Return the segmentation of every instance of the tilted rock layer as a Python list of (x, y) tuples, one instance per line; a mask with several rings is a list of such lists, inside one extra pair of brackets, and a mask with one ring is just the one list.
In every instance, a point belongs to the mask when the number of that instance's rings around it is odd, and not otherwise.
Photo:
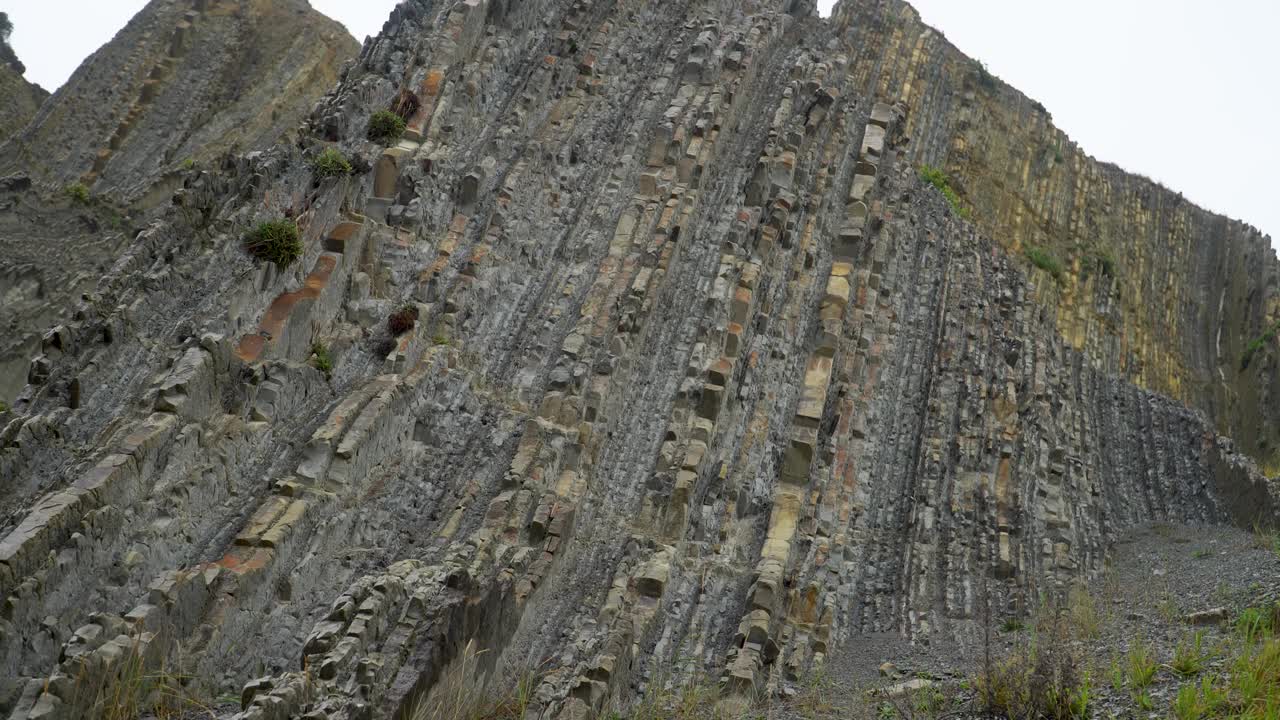
[(27, 124), (35, 114), (41, 103), (48, 97), (48, 93), (38, 86), (27, 81), (21, 72), (0, 61), (0, 97), (5, 101), (0, 106), (0, 142), (4, 141)]
[[(779, 690), (868, 632), (970, 637), (988, 602), (1020, 609), (1098, 570), (1116, 533), (1147, 522), (1274, 523), (1276, 490), (1221, 428), (1267, 419), (1230, 416), (1218, 388), (1187, 396), (1188, 381), (1233, 387), (1175, 303), (1146, 306), (1156, 256), (1254, 258), (1265, 271), (1237, 278), (1230, 266), (1167, 266), (1247, 298), (1212, 328), (1259, 334), (1276, 265), (1255, 232), (1187, 206), (1137, 211), (1163, 194), (1063, 148), (1074, 191), (1006, 168), (1028, 138), (984, 126), (1032, 107), (1010, 90), (972, 87), (971, 68), (900, 3), (846, 0), (827, 21), (801, 1), (410, 0), (315, 111), (300, 141), (188, 174), (169, 215), (140, 234), (72, 315), (46, 333), (0, 439), (4, 503), (14, 511), (0, 531), (0, 591), (4, 596), (0, 700), (12, 719), (96, 717), (99, 698), (143, 668), (185, 675), (212, 697), (242, 690), (239, 719), (408, 717), (468, 655), (474, 692), (499, 692), (521, 667), (541, 673), (528, 718), (585, 718), (632, 702), (658, 679), (709, 673), (728, 699)], [(1030, 243), (1058, 250), (1089, 225), (1116, 258), (1109, 290), (1074, 265), (1059, 285), (1016, 252)], [(256, 220), (297, 218), (305, 253), (284, 270), (249, 259), (240, 238)], [(964, 220), (917, 173), (917, 161), (950, 168), (974, 219)], [(405, 138), (386, 148), (365, 140), (370, 113), (395, 105), (408, 117)], [(309, 161), (328, 144), (357, 159), (355, 176), (315, 179)], [(386, 318), (405, 308), (414, 326), (391, 336)], [(1158, 350), (1186, 374), (1148, 370)], [(1260, 378), (1272, 349), (1264, 346), (1247, 370)], [(999, 181), (983, 187), (979, 162), (998, 169)]]
[(1036, 299), (1053, 313), (1056, 328), (1069, 345), (1082, 351), (1093, 366), (1197, 407), (1210, 415), (1219, 431), (1235, 438), (1244, 450), (1280, 472), (1280, 388), (1274, 354), (1248, 355), (1249, 344), (1280, 320), (1280, 271), (1270, 241), (1254, 227), (1204, 211), (1176, 192), (1088, 156), (1052, 124), (1044, 108), (995, 79), (922, 22), (914, 10), (898, 0), (838, 2), (832, 18), (837, 34), (848, 41), (852, 76), (879, 97), (901, 99), (910, 109), (905, 131), (913, 140), (908, 156), (946, 170), (972, 209), (977, 226), (1014, 254), (1034, 247), (1047, 252), (1066, 267), (1057, 284), (1045, 273), (1037, 279)]
[[(342, 27), (311, 9), (303, 0), (154, 0), (109, 43), (93, 54), (37, 115), (45, 94), (0, 64), (0, 96), (15, 102), (0, 103), (0, 140), (13, 139), (0, 147), (0, 365), (0, 402), (11, 403), (26, 382), (29, 357), (54, 318), (65, 316), (79, 298), (116, 259), (134, 221), (142, 225), (148, 208), (166, 202), (192, 168), (215, 160), (230, 149), (262, 150), (295, 129), (321, 96), (334, 86), (341, 68), (359, 48)], [(79, 201), (64, 191), (85, 184)]]
[(61, 321), (85, 292), (91, 291), (132, 236), (126, 213), (102, 198), (85, 203), (71, 197), (61, 188), (41, 186), (25, 176), (0, 177), (0, 402), (11, 403), (26, 385), (31, 356), (39, 351), (41, 337), (50, 327)]
[(357, 42), (339, 24), (312, 10), (306, 0), (152, 0), (113, 40), (93, 54), (14, 139), (0, 150), (0, 170), (21, 170), (43, 180), (61, 183), (83, 182), (94, 190), (136, 195), (146, 191), (160, 175), (189, 161), (207, 160), (233, 148), (245, 151), (266, 146), (297, 126), (316, 100), (335, 84), (340, 66), (358, 50)]

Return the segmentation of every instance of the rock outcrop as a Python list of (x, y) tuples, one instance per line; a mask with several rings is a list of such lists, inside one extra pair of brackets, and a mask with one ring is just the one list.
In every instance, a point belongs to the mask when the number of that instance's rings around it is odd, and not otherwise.
[[(1278, 490), (1223, 429), (1269, 422), (1266, 408), (1240, 420), (1190, 383), (1238, 387), (1191, 332), (1177, 302), (1146, 305), (1167, 279), (1152, 264), (1206, 283), (1177, 293), (1245, 292), (1246, 305), (1201, 328), (1250, 334), (1272, 303), (1276, 262), (1257, 233), (1189, 206), (1153, 206), (1164, 192), (1070, 152), (1073, 181), (1030, 178), (1068, 168), (1010, 170), (1030, 130), (977, 127), (1033, 105), (1005, 87), (977, 87), (964, 60), (896, 1), (845, 0), (828, 21), (797, 0), (461, 0), (408, 0), (312, 114), (299, 140), (188, 174), (170, 212), (139, 235), (74, 310), (44, 334), (12, 412), (0, 416), (0, 502), (13, 511), (0, 529), (0, 679), (0, 705), (13, 719), (98, 717), (102, 698), (141, 669), (189, 677), (192, 692), (241, 697), (236, 719), (409, 717), (468, 653), (473, 693), (499, 690), (513, 667), (540, 670), (528, 718), (587, 718), (630, 703), (662, 679), (709, 673), (728, 700), (782, 689), (867, 632), (971, 638), (986, 602), (1021, 608), (1101, 570), (1110, 540), (1150, 521), (1274, 525)], [(1117, 252), (1109, 286), (1074, 262), (1059, 282), (1020, 256), (1029, 244), (1057, 250), (1093, 226), (1102, 252)], [(241, 240), (256, 222), (286, 217), (301, 228), (302, 257), (283, 268), (251, 259)], [(389, 147), (366, 139), (370, 115), (394, 107), (408, 127)], [(961, 212), (917, 173), (920, 161), (954, 171)], [(318, 178), (313, 161), (327, 148), (351, 158), (352, 175)], [(1245, 372), (1271, 383), (1265, 342)], [(1264, 269), (1242, 278), (1231, 269), (1242, 256)]]
[(8, 405), (27, 384), (30, 357), (39, 352), (41, 336), (52, 326), (60, 323), (85, 293), (90, 293), (129, 240), (137, 233), (127, 211), (102, 198), (76, 199), (60, 188), (44, 187), (23, 174), (0, 178), (0, 401)]
[(147, 221), (149, 208), (166, 203), (188, 175), (212, 164), (233, 147), (245, 152), (264, 149), (295, 130), (317, 100), (335, 84), (341, 68), (359, 48), (342, 26), (316, 12), (303, 0), (154, 0), (105, 46), (88, 58), (63, 88), (36, 114), (40, 92), (0, 66), (0, 90), (16, 102), (0, 107), (0, 141), (14, 134), (9, 118), (26, 126), (0, 149), (0, 315), (0, 402), (10, 403), (26, 382), (26, 364), (52, 318), (63, 316), (117, 258), (120, 249)]
[(0, 174), (21, 170), (40, 180), (60, 184), (82, 182), (92, 190), (136, 198), (144, 194), (160, 176), (192, 162), (206, 161), (234, 148), (244, 152), (265, 147), (296, 127), (315, 101), (335, 84), (341, 66), (359, 47), (342, 26), (311, 9), (306, 0), (152, 0), (114, 39), (89, 57), (21, 132), (0, 150)]
[(972, 210), (976, 225), (1014, 255), (1037, 248), (1063, 266), (1056, 278), (1039, 272), (1036, 300), (1052, 313), (1058, 332), (1095, 367), (1206, 411), (1219, 431), (1235, 438), (1246, 452), (1280, 473), (1280, 389), (1274, 352), (1254, 356), (1249, 346), (1280, 322), (1280, 269), (1269, 239), (1252, 226), (1204, 211), (1175, 191), (1092, 158), (1055, 127), (1044, 107), (996, 79), (922, 22), (918, 14), (902, 0), (842, 0), (831, 18), (837, 33), (848, 40), (854, 78), (878, 96), (900, 99), (910, 110), (904, 131), (913, 140), (907, 153), (913, 161), (945, 169)]
[(13, 26), (5, 13), (0, 12), (0, 96), (4, 101), (0, 106), (0, 143), (5, 140), (28, 123), (42, 103), (48, 96), (48, 92), (36, 84), (28, 82), (24, 77), (25, 67), (7, 41)]

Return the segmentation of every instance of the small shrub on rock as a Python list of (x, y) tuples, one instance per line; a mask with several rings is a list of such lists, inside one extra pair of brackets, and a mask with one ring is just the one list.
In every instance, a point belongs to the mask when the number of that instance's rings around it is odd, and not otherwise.
[(282, 218), (259, 223), (245, 239), (245, 249), (252, 256), (259, 260), (273, 262), (279, 267), (285, 267), (300, 259), (303, 250), (298, 227), (292, 220)]
[(90, 199), (90, 192), (87, 186), (82, 183), (75, 183), (66, 187), (66, 192), (71, 199), (82, 204), (87, 204)]
[(1073, 645), (1067, 623), (1058, 617), (1037, 626), (1037, 641), (1017, 648), (1002, 660), (990, 662), (974, 680), (978, 702), (990, 716), (1012, 718), (1043, 718), (1049, 720), (1084, 720), (1089, 717), (1093, 694), (1084, 657)]
[(406, 122), (402, 117), (391, 111), (384, 110), (376, 112), (371, 116), (367, 135), (368, 139), (386, 145), (390, 145), (399, 140), (406, 128)]
[(1026, 250), (1026, 255), (1031, 262), (1037, 267), (1049, 273), (1053, 276), (1055, 280), (1061, 280), (1064, 269), (1062, 263), (1055, 256), (1040, 248), (1033, 247)]
[(942, 170), (924, 164), (919, 171), (920, 177), (940, 191), (948, 202), (955, 214), (965, 219), (971, 219), (971, 212), (962, 202), (952, 186), (948, 177)]
[(350, 162), (338, 149), (331, 147), (326, 149), (311, 160), (311, 167), (314, 175), (318, 178), (336, 177), (351, 174), (353, 169)]
[(406, 305), (391, 314), (388, 319), (388, 329), (393, 336), (399, 336), (412, 329), (416, 323), (418, 316), (418, 309), (414, 306), (410, 305)]
[(326, 378), (331, 378), (333, 369), (333, 361), (332, 356), (328, 348), (322, 343), (317, 342), (312, 344), (313, 365), (318, 370), (324, 374)]
[[(1280, 332), (1280, 322), (1268, 329), (1263, 333), (1249, 342), (1241, 358), (1241, 371), (1247, 369), (1254, 355), (1268, 346)], [(1276, 543), (1275, 547), (1277, 554), (1280, 554), (1280, 543)]]

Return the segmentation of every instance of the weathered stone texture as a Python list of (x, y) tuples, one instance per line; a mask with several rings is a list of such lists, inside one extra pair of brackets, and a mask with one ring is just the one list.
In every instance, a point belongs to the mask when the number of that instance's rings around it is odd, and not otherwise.
[(21, 74), (5, 63), (0, 62), (0, 98), (5, 99), (0, 105), (0, 142), (4, 141), (28, 124), (49, 94), (39, 86), (29, 82)]
[(91, 189), (141, 197), (162, 174), (180, 168), (186, 161), (208, 161), (231, 149), (245, 151), (266, 147), (294, 128), (314, 102), (336, 82), (340, 66), (357, 51), (357, 44), (340, 25), (314, 11), (302, 0), (152, 0), (113, 40), (90, 56), (26, 127), (0, 149), (0, 171), (19, 169), (41, 179), (58, 183), (85, 182)]
[[(813, 17), (811, 2), (409, 0), (310, 116), (311, 137), (188, 175), (166, 217), (145, 229), (43, 343), (0, 436), (0, 502), (15, 511), (0, 523), (0, 678), (0, 707), (14, 719), (94, 717), (98, 711), (75, 688), (112, 682), (129, 659), (190, 674), (199, 690), (242, 698), (238, 720), (404, 717), (466, 651), (477, 652), (479, 682), (503, 683), (495, 668), (537, 666), (543, 671), (529, 718), (581, 718), (632, 701), (670, 668), (716, 677), (726, 698), (783, 688), (867, 631), (972, 639), (986, 598), (1019, 610), (1100, 570), (1110, 541), (1127, 528), (1154, 521), (1275, 524), (1277, 490), (1202, 407), (1171, 396), (1064, 329), (1070, 307), (1016, 252), (1019, 228), (987, 220), (978, 194), (976, 223), (959, 218), (914, 165), (937, 154), (919, 107), (877, 88), (907, 71), (893, 48), (920, 41), (894, 30), (909, 12), (849, 28), (850, 0), (831, 22)], [(240, 233), (258, 219), (284, 215), (298, 220), (305, 252), (287, 269), (253, 262), (240, 248)], [(409, 92), (407, 135), (390, 148), (366, 140), (368, 116)], [(366, 161), (356, 176), (316, 180), (307, 161), (328, 145)], [(413, 326), (391, 336), (388, 314), (416, 309)], [(311, 358), (315, 342), (333, 358), (327, 374)], [(1109, 348), (1138, 331), (1114, 326)]]
[[(154, 0), (106, 45), (90, 56), (57, 94), (36, 113), (43, 97), (0, 62), (0, 143), (0, 188), (0, 390), (0, 402), (11, 403), (26, 381), (28, 361), (42, 333), (76, 304), (147, 221), (146, 210), (166, 203), (195, 167), (215, 167), (225, 152), (262, 150), (294, 130), (318, 98), (335, 84), (342, 66), (359, 48), (342, 27), (298, 0)], [(89, 202), (74, 201), (64, 190), (81, 182), (91, 194)], [(2, 177), (10, 172), (25, 180), (19, 186)], [(10, 117), (20, 115), (21, 123), (9, 128)]]
[(853, 87), (910, 109), (901, 132), (911, 140), (905, 152), (914, 161), (945, 169), (966, 204), (972, 207), (975, 224), (1014, 255), (1035, 247), (1054, 255), (1066, 268), (1059, 281), (1038, 273), (1036, 299), (1053, 312), (1058, 332), (1097, 368), (1203, 409), (1221, 432), (1237, 438), (1246, 453), (1280, 470), (1280, 421), (1275, 354), (1270, 348), (1249, 363), (1241, 361), (1250, 343), (1280, 320), (1280, 270), (1269, 238), (1250, 225), (1206, 212), (1173, 190), (1092, 157), (1054, 126), (1045, 108), (989, 74), (921, 20), (917, 12), (902, 0), (841, 0), (832, 14), (836, 32), (848, 42)]

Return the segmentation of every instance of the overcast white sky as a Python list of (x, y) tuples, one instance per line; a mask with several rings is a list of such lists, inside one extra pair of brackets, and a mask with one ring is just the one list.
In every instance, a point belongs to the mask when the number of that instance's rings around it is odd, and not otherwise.
[[(1251, 223), (1280, 241), (1280, 63), (1273, 52), (1280, 29), (1280, 0), (970, 0), (912, 0), (927, 22), (940, 30), (964, 52), (987, 63), (992, 72), (1045, 105), (1059, 125), (1090, 154), (1161, 181), (1198, 204)], [(51, 91), (63, 83), (85, 56), (104, 43), (144, 4), (146, 0), (0, 0), (16, 26), (11, 44), (28, 68), (28, 77)], [(314, 7), (344, 23), (359, 40), (377, 33), (397, 0), (311, 0)], [(819, 0), (825, 15), (834, 0)]]

